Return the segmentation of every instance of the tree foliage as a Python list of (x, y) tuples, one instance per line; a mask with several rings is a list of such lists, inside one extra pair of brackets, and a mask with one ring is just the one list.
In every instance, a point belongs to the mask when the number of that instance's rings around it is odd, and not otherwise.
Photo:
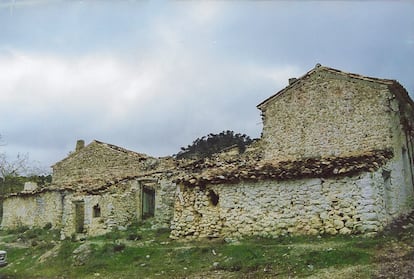
[(194, 140), (192, 144), (185, 147), (181, 147), (181, 151), (176, 155), (178, 159), (185, 158), (202, 158), (209, 157), (214, 154), (218, 153), (228, 148), (236, 145), (241, 153), (245, 151), (247, 145), (249, 145), (252, 141), (248, 135), (236, 133), (232, 131), (228, 130), (217, 134), (210, 133), (209, 135), (198, 138)]
[(23, 190), (24, 184), (26, 182), (36, 182), (40, 186), (46, 185), (51, 182), (51, 175), (47, 175), (41, 169), (37, 167), (31, 166), (27, 154), (23, 155), (20, 154), (13, 160), (8, 159), (4, 153), (0, 153), (0, 198), (7, 194), (12, 193), (19, 192)]
[(5, 195), (12, 193), (16, 193), (22, 191), (26, 182), (35, 182), (40, 187), (44, 186), (50, 183), (52, 179), (52, 175), (44, 175), (22, 176), (17, 176), (9, 175), (0, 179), (0, 199)]

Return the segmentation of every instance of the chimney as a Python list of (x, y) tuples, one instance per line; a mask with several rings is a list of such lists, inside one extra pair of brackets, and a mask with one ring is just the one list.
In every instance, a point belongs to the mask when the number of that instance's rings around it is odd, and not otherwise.
[(84, 140), (77, 140), (76, 147), (76, 152), (82, 149), (83, 147), (84, 149), (85, 144)]
[(289, 80), (289, 85), (290, 85), (296, 81), (298, 79), (296, 78), (289, 78), (288, 82)]

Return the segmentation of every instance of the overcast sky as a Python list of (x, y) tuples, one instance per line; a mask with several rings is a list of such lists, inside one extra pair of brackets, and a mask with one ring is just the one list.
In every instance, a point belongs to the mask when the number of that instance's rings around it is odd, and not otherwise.
[(414, 96), (414, 1), (193, 1), (69, 1), (47, 0), (0, 0), (0, 133), (4, 145), (0, 147), (0, 152), (6, 152), (11, 159), (18, 153), (28, 153), (31, 159), (47, 167), (61, 160), (74, 148), (77, 139), (83, 139), (88, 143), (95, 139), (154, 156), (172, 155), (201, 135), (227, 130), (244, 133), (254, 138), (259, 137), (262, 128), (260, 114), (255, 105), (286, 86), (289, 77), (299, 77), (314, 67), (316, 63), (346, 71), (370, 76), (397, 80)]

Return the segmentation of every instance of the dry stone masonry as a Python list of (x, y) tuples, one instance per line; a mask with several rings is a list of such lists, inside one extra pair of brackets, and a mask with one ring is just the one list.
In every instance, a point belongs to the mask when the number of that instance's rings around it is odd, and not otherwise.
[[(294, 179), (277, 181), (271, 180), (247, 181), (238, 183), (237, 186), (225, 184), (217, 184), (200, 187), (183, 186), (180, 195), (177, 199), (174, 219), (172, 223), (172, 234), (173, 238), (223, 237), (237, 237), (257, 235), (264, 236), (276, 236), (290, 234), (343, 234), (358, 233), (371, 234), (380, 231), (388, 222), (388, 213), (386, 207), (387, 200), (382, 172), (382, 168), (373, 173), (365, 172), (351, 177), (345, 176), (326, 178), (314, 178)], [(211, 197), (215, 197), (216, 203)]]
[[(100, 235), (115, 229), (123, 229), (130, 224), (152, 216), (154, 227), (169, 227), (173, 213), (175, 185), (172, 181), (177, 174), (171, 171), (176, 169), (176, 165), (172, 158), (155, 158), (142, 154), (137, 153), (106, 143), (94, 141), (85, 147), (83, 141), (78, 141), (75, 152), (53, 166), (53, 183), (47, 187), (37, 188), (29, 184), (22, 192), (10, 195), (4, 200), (4, 212), (2, 220), (2, 227), (13, 228), (23, 225), (31, 227), (41, 227), (50, 222), (55, 228), (61, 228), (61, 239), (77, 234), (80, 238), (86, 235)], [(143, 203), (151, 203), (148, 208), (149, 212), (144, 212)], [(148, 189), (154, 195), (148, 196), (144, 195), (144, 189)]]
[(397, 81), (367, 77), (318, 65), (302, 77), (290, 79), (288, 86), (258, 105), (263, 117), (263, 129), (261, 138), (256, 140), (240, 155), (237, 147), (205, 159), (176, 159), (172, 157), (156, 158), (98, 141), (85, 145), (84, 141), (78, 141), (74, 152), (53, 166), (53, 182), (45, 188), (28, 183), (22, 192), (10, 195), (3, 202), (2, 228), (14, 228), (19, 226), (42, 227), (50, 223), (55, 228), (60, 228), (62, 238), (104, 234), (116, 228), (123, 229), (132, 223), (146, 219), (150, 220), (155, 228), (170, 227), (172, 239), (190, 239), (224, 237), (237, 238), (256, 235), (271, 237), (290, 234), (318, 235), (323, 234), (356, 234), (375, 235), (394, 219), (411, 210), (414, 203), (414, 155), (414, 104), (407, 92)]
[(185, 176), (177, 180), (178, 188), (171, 237), (176, 238), (267, 236), (276, 236), (288, 234), (340, 234), (361, 233), (367, 235), (375, 234), (394, 218), (411, 210), (413, 203), (413, 135), (414, 105), (404, 88), (395, 81), (359, 76), (318, 65), (300, 79), (292, 79), (289, 86), (263, 102), (258, 107), (262, 112), (264, 127), (260, 143), (261, 151), (256, 158), (248, 155), (232, 158), (198, 161), (189, 166)]
[(257, 107), (262, 111), (263, 123), (263, 134), (262, 139), (266, 145), (265, 154), (266, 159), (279, 160), (296, 159), (323, 156), (337, 156), (372, 149), (385, 149), (392, 145), (391, 123), (393, 115), (389, 113), (391, 95), (388, 86), (393, 82), (347, 74), (323, 67), (317, 67), (274, 96), (263, 102)]
[(41, 192), (35, 195), (28, 194), (16, 195), (12, 195), (3, 200), (3, 213), (1, 226), (4, 228), (15, 228), (20, 226), (39, 227), (43, 227), (50, 223), (55, 228), (60, 228), (61, 224), (61, 215), (62, 209), (61, 196), (59, 191), (47, 191)]

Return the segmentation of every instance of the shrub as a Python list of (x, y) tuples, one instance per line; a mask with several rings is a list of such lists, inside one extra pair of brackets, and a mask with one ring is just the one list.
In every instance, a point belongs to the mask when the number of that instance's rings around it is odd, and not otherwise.
[(34, 239), (39, 237), (43, 233), (42, 229), (38, 228), (33, 228), (35, 229), (27, 230), (24, 234), (25, 238), (30, 239)]
[(48, 230), (50, 230), (52, 227), (52, 223), (49, 222), (45, 224), (43, 228), (43, 229)]
[(164, 227), (166, 228), (160, 228), (156, 229), (156, 235), (159, 236), (165, 234), (169, 234), (171, 232), (170, 228), (168, 228)]
[(127, 246), (123, 243), (115, 243), (113, 246), (113, 250), (114, 252), (118, 252), (123, 251), (126, 247)]
[(135, 241), (143, 239), (142, 238), (142, 236), (136, 233), (131, 233), (127, 236), (127, 240), (131, 240)]
[(15, 229), (15, 233), (23, 233), (29, 230), (30, 228), (27, 226), (24, 225), (20, 226)]
[[(105, 254), (110, 255), (114, 253), (123, 251), (126, 247), (127, 246), (123, 243), (107, 243), (101, 248), (103, 249), (101, 251)], [(95, 252), (102, 254), (98, 251)]]

